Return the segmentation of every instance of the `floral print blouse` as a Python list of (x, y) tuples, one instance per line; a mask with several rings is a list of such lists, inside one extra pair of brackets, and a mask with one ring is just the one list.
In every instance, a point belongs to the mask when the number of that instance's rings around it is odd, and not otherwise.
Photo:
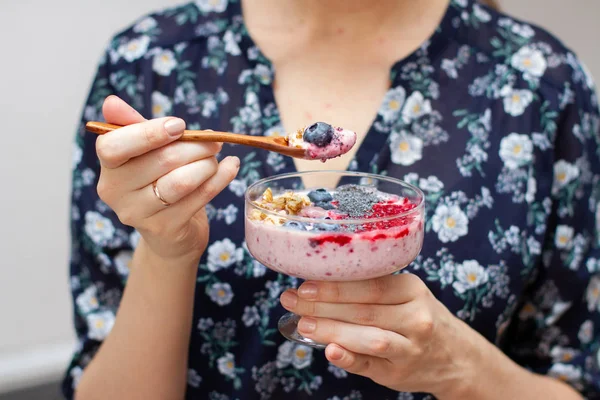
[[(488, 9), (472, 0), (453, 0), (434, 35), (419, 49), (392, 67), (390, 86), (376, 118), (349, 169), (391, 175), (418, 185), (426, 194), (426, 234), (422, 254), (405, 270), (418, 275), (453, 313), (527, 369), (564, 380), (590, 399), (600, 398), (600, 121), (597, 96), (589, 73), (572, 52), (546, 31)], [(139, 234), (123, 224), (95, 193), (100, 167), (94, 150), (95, 135), (83, 131), (85, 121), (102, 119), (101, 106), (106, 95), (117, 94), (147, 117), (177, 116), (186, 120), (190, 129), (204, 128), (256, 135), (283, 135), (283, 130), (272, 90), (273, 66), (247, 34), (238, 0), (199, 0), (145, 16), (112, 39), (99, 65), (76, 138), (73, 159), (71, 283), (78, 345), (62, 385), (65, 396), (71, 398), (83, 370), (111, 329), (128, 274), (128, 265)], [(225, 145), (222, 155), (237, 155), (243, 161), (238, 177), (206, 208), (211, 222), (211, 241), (198, 267), (194, 317), (190, 346), (186, 398), (217, 400), (315, 399), (334, 400), (434, 399), (427, 393), (398, 393), (330, 365), (320, 351), (285, 341), (276, 329), (277, 320), (284, 312), (277, 299), (281, 292), (300, 283), (295, 279), (272, 272), (250, 257), (244, 242), (243, 190), (259, 178), (296, 169), (291, 159), (255, 149)]]

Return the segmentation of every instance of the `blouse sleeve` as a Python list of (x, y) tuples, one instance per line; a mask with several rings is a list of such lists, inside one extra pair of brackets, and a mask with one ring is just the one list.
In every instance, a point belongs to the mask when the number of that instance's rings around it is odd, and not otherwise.
[(109, 207), (100, 200), (96, 190), (100, 170), (95, 148), (96, 136), (85, 131), (84, 127), (86, 122), (92, 120), (103, 121), (101, 108), (104, 100), (109, 94), (117, 94), (125, 100), (131, 102), (126, 93), (116, 93), (112, 84), (108, 53), (100, 62), (93, 84), (85, 105), (73, 148), (72, 171), (71, 228), (70, 286), (72, 294), (74, 311), (74, 324), (78, 340), (77, 347), (63, 381), (62, 390), (65, 397), (71, 399), (82, 372), (112, 328), (117, 310), (128, 274), (128, 267), (137, 238), (137, 233), (131, 228), (123, 225)]
[[(551, 205), (546, 242), (542, 253), (543, 265), (531, 288), (524, 297), (509, 329), (507, 351), (515, 361), (537, 373), (548, 375), (567, 382), (588, 399), (600, 399), (600, 230), (600, 118), (594, 86), (582, 67), (574, 73), (579, 79), (568, 80), (560, 100), (562, 109), (556, 122), (557, 128), (553, 164), (553, 180), (551, 188)], [(538, 171), (542, 175), (547, 171)]]

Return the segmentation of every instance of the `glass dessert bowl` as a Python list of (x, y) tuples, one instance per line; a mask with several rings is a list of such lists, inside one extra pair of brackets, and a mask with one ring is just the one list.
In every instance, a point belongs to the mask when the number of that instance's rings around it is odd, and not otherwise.
[[(310, 171), (297, 173), (283, 174), (260, 180), (249, 186), (245, 195), (245, 234), (247, 246), (253, 257), (268, 268), (280, 273), (305, 280), (330, 281), (348, 281), (365, 280), (385, 276), (402, 270), (416, 258), (422, 248), (424, 232), (424, 195), (419, 189), (401, 180), (374, 174), (340, 171)], [(289, 312), (279, 320), (279, 330), (288, 339), (321, 349), (326, 346), (303, 337), (295, 330), (300, 317)], [(314, 181), (339, 182), (335, 187), (303, 187), (302, 177), (309, 177)]]

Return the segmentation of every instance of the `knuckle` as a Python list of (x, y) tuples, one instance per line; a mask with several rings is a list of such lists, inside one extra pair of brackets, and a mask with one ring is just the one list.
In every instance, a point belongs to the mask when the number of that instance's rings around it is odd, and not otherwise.
[(180, 174), (172, 180), (169, 184), (168, 192), (170, 192), (174, 195), (178, 197), (182, 197), (186, 194), (194, 190), (196, 186), (193, 177), (188, 174)]
[(331, 341), (333, 342), (337, 342), (342, 341), (339, 339), (342, 339), (344, 335), (343, 329), (341, 325), (335, 321), (334, 321), (329, 324), (328, 329), (330, 331), (332, 339)]
[(113, 141), (106, 137), (101, 136), (97, 139), (96, 144), (96, 152), (98, 157), (102, 163), (109, 166), (115, 164), (118, 160), (119, 157), (118, 152), (119, 152), (118, 147)]
[(421, 289), (425, 287), (426, 287), (423, 282), (417, 275), (410, 273), (403, 273), (405, 274), (401, 274), (397, 275), (398, 279), (402, 279), (406, 281), (407, 285), (413, 286), (418, 288)]
[(415, 329), (417, 333), (421, 336), (428, 336), (433, 332), (434, 328), (434, 320), (432, 316), (429, 312), (422, 312), (418, 314), (417, 319), (415, 323)]
[(178, 152), (171, 146), (166, 146), (157, 151), (157, 161), (159, 166), (163, 169), (167, 170), (171, 170), (178, 166)]
[(377, 313), (374, 307), (370, 305), (357, 305), (355, 309), (355, 322), (361, 325), (374, 325), (377, 321)]
[(96, 188), (99, 198), (105, 203), (110, 205), (111, 201), (112, 185), (109, 184), (106, 179), (104, 179), (101, 174), (101, 177), (98, 182)]
[[(323, 291), (328, 294), (328, 297), (330, 297), (331, 301), (335, 303), (340, 302), (344, 300), (344, 296), (339, 284), (331, 282), (332, 283), (324, 282), (326, 283), (322, 283), (323, 287)], [(351, 296), (348, 298), (352, 298)]]
[(310, 316), (316, 316), (317, 314), (317, 306), (315, 302), (312, 302), (300, 301), (299, 304), (301, 310), (302, 310), (303, 314)]
[(218, 170), (219, 165), (217, 159), (213, 156), (209, 158), (204, 160), (206, 165), (204, 167), (207, 173), (207, 178), (213, 176)]
[(377, 336), (372, 339), (369, 344), (369, 349), (374, 355), (381, 356), (387, 355), (391, 352), (392, 348), (392, 342), (389, 336), (384, 333), (385, 332), (380, 332)]
[(233, 180), (237, 174), (238, 169), (233, 166), (230, 165), (226, 167), (223, 172), (224, 173), (224, 177), (227, 182), (229, 182)]
[(376, 302), (381, 300), (385, 295), (387, 288), (387, 282), (385, 278), (379, 278), (377, 279), (371, 279), (369, 287), (369, 292), (371, 301)]
[(355, 372), (359, 374), (363, 374), (368, 372), (370, 370), (372, 362), (369, 357), (364, 357), (363, 359), (357, 362), (356, 361), (354, 362), (355, 366)]
[(125, 209), (127, 210), (120, 211), (117, 215), (121, 223), (128, 226), (134, 226), (136, 220), (134, 211), (130, 209)]
[[(219, 168), (218, 161), (213, 157), (202, 161), (206, 161), (205, 172), (205, 178), (198, 188), (196, 193), (199, 197), (206, 198), (212, 198), (219, 192), (220, 188), (219, 183), (213, 179), (209, 179), (215, 175)], [(234, 178), (232, 177), (230, 180)]]
[(140, 127), (142, 136), (148, 146), (152, 147), (162, 142), (165, 136), (162, 128), (160, 129), (152, 124), (148, 123), (144, 123), (140, 125)]
[(414, 346), (410, 346), (408, 356), (413, 358), (416, 359), (422, 358), (425, 354), (423, 347), (422, 347), (418, 345)]

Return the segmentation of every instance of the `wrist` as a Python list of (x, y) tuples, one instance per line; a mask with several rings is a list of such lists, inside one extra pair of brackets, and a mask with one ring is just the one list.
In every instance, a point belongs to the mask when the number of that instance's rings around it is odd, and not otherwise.
[(190, 266), (196, 268), (198, 264), (203, 252), (197, 249), (192, 249), (186, 252), (180, 254), (166, 255), (161, 254), (155, 251), (154, 250), (143, 237), (141, 237), (135, 250), (134, 255), (134, 261), (137, 257), (141, 262), (133, 264), (146, 265), (153, 267), (157, 267), (161, 269), (174, 268), (182, 269)]
[(493, 346), (480, 335), (461, 320), (452, 315), (452, 333), (446, 336), (451, 341), (450, 346), (450, 360), (443, 384), (436, 393), (431, 393), (437, 398), (441, 400), (455, 400), (480, 399), (476, 396), (481, 378), (482, 370), (486, 365), (486, 361), (489, 357), (489, 351), (488, 346)]
[(513, 398), (511, 388), (520, 387), (529, 384), (535, 375), (518, 365), (508, 357), (498, 348), (463, 322), (459, 321), (463, 328), (462, 340), (455, 347), (460, 355), (456, 357), (457, 361), (452, 368), (461, 370), (456, 375), (455, 379), (451, 380), (443, 392), (435, 396), (441, 400), (468, 400), (473, 399), (486, 400)]

